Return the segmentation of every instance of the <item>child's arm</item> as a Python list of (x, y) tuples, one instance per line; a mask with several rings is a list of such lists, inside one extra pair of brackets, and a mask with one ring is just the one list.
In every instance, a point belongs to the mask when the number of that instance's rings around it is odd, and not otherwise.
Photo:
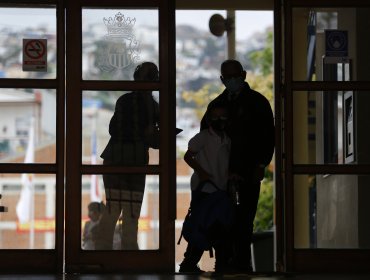
[(193, 152), (189, 150), (187, 150), (184, 156), (184, 159), (187, 164), (198, 174), (200, 181), (205, 181), (210, 179), (210, 175), (202, 168), (196, 160), (195, 157), (196, 153)]

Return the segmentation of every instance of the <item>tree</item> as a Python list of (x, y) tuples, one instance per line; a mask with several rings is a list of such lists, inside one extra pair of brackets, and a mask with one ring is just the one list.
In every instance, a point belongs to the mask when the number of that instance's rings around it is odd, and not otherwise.
[(182, 98), (188, 103), (193, 103), (197, 117), (200, 121), (204, 114), (208, 105), (215, 97), (219, 95), (222, 90), (222, 88), (218, 86), (216, 86), (208, 83), (203, 85), (199, 90), (195, 91), (184, 91), (182, 94)]
[(267, 76), (273, 72), (273, 35), (272, 31), (267, 29), (266, 37), (266, 41), (265, 47), (261, 50), (252, 51), (249, 55), (249, 59), (251, 60), (252, 67), (254, 67), (255, 71), (256, 72), (260, 72), (264, 77)]
[(266, 168), (265, 174), (265, 178), (261, 184), (260, 196), (259, 200), (255, 219), (254, 224), (254, 231), (259, 232), (272, 229), (273, 224), (273, 173), (271, 168)]
[[(266, 34), (266, 44), (263, 49), (254, 51), (249, 54), (249, 58), (256, 72), (247, 75), (247, 80), (252, 88), (262, 93), (269, 101), (272, 109), (273, 105), (273, 34), (271, 30), (268, 30)], [(254, 223), (254, 230), (258, 232), (271, 229), (273, 225), (273, 171), (270, 165), (265, 172), (265, 179), (262, 181), (261, 186), (260, 196), (257, 209), (256, 217)]]
[(262, 93), (269, 101), (272, 108), (274, 108), (273, 105), (273, 33), (271, 29), (267, 27), (266, 34), (265, 47), (262, 49), (253, 51), (247, 54), (253, 68), (253, 72), (247, 74), (247, 80), (251, 87), (257, 91)]

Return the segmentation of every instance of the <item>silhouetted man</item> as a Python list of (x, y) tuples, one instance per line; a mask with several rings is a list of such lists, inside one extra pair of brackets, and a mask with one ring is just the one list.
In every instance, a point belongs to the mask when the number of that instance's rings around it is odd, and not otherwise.
[[(221, 66), (221, 80), (226, 88), (223, 92), (210, 103), (209, 106), (215, 101), (222, 102), (227, 106), (229, 113), (229, 120), (226, 131), (231, 140), (231, 147), (229, 165), (229, 178), (238, 182), (239, 188), (239, 200), (240, 204), (236, 206), (236, 221), (233, 240), (232, 266), (236, 271), (245, 272), (252, 271), (251, 262), (250, 246), (253, 232), (253, 223), (256, 212), (260, 189), (260, 183), (264, 176), (264, 169), (270, 162), (272, 158), (274, 150), (274, 123), (273, 114), (268, 100), (261, 94), (251, 89), (245, 80), (246, 73), (239, 61), (233, 60), (225, 60)], [(204, 116), (201, 123), (201, 130), (208, 127)]]

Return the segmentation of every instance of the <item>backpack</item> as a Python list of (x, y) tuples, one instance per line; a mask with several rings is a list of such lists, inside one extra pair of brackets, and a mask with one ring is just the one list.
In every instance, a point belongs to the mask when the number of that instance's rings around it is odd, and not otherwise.
[[(188, 242), (200, 249), (212, 252), (212, 248), (231, 229), (234, 219), (234, 206), (227, 192), (219, 189), (215, 184), (210, 181), (207, 181), (202, 183), (193, 191), (193, 195), (188, 212), (184, 220), (180, 237), (177, 244), (180, 244), (182, 237)], [(202, 192), (203, 187), (208, 184), (212, 184), (216, 191), (209, 193)]]

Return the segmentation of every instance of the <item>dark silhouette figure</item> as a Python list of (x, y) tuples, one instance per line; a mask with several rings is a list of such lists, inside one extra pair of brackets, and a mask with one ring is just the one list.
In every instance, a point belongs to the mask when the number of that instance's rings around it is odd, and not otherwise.
[[(219, 190), (224, 191), (226, 196), (228, 177), (228, 164), (231, 142), (225, 131), (227, 120), (227, 111), (223, 103), (214, 103), (208, 108), (207, 123), (210, 127), (201, 131), (190, 139), (187, 150), (184, 157), (185, 162), (194, 170), (191, 180), (192, 197), (191, 206), (191, 210), (199, 209), (195, 203), (200, 203), (208, 205), (203, 199)], [(209, 205), (210, 208), (204, 209), (207, 221), (199, 220), (204, 215), (193, 210), (191, 215), (198, 215), (200, 218), (192, 216), (194, 223), (192, 227), (203, 228), (200, 232), (204, 232), (207, 242), (215, 249), (216, 257), (215, 270), (219, 271), (223, 269), (227, 262), (227, 255), (225, 251), (228, 247), (225, 242), (229, 242), (228, 227), (217, 218), (211, 216), (216, 212), (223, 211), (222, 205), (218, 204), (214, 206)], [(203, 271), (197, 266), (200, 260), (204, 250), (200, 244), (200, 240), (188, 240), (188, 245), (184, 255), (184, 259), (180, 266), (179, 272), (184, 273), (200, 273)], [(208, 228), (206, 224), (212, 222)]]
[[(275, 142), (274, 139), (274, 123), (273, 114), (268, 100), (261, 94), (251, 89), (245, 80), (246, 73), (239, 61), (233, 60), (225, 60), (221, 66), (221, 79), (226, 88), (220, 95), (210, 102), (209, 107), (215, 102), (222, 102), (228, 109), (228, 124), (226, 128), (226, 132), (232, 142), (229, 163), (229, 178), (233, 181), (237, 181), (239, 188), (239, 203), (236, 208), (236, 221), (232, 239), (234, 244), (233, 246), (232, 265), (236, 271), (247, 272), (252, 271), (250, 246), (253, 233), (253, 224), (256, 212), (260, 190), (260, 183), (264, 176), (264, 169), (270, 162), (273, 155)], [(206, 120), (209, 113), (207, 110), (201, 122), (201, 130), (209, 127)]]
[[(159, 148), (159, 105), (154, 99), (151, 91), (135, 91), (124, 94), (117, 100), (114, 114), (109, 125), (110, 140), (101, 156), (104, 159), (103, 164), (109, 164), (129, 166), (138, 166), (147, 165), (149, 160), (149, 148)], [(122, 249), (129, 250), (138, 250), (137, 238), (138, 226), (145, 185), (145, 174), (107, 174), (103, 176), (107, 208), (101, 219), (96, 246), (96, 250), (112, 250), (114, 233), (117, 222), (121, 214), (123, 220), (122, 233)], [(154, 63), (148, 62), (144, 62), (135, 68), (134, 77), (134, 81), (156, 81), (159, 77), (159, 72), (157, 67)]]

